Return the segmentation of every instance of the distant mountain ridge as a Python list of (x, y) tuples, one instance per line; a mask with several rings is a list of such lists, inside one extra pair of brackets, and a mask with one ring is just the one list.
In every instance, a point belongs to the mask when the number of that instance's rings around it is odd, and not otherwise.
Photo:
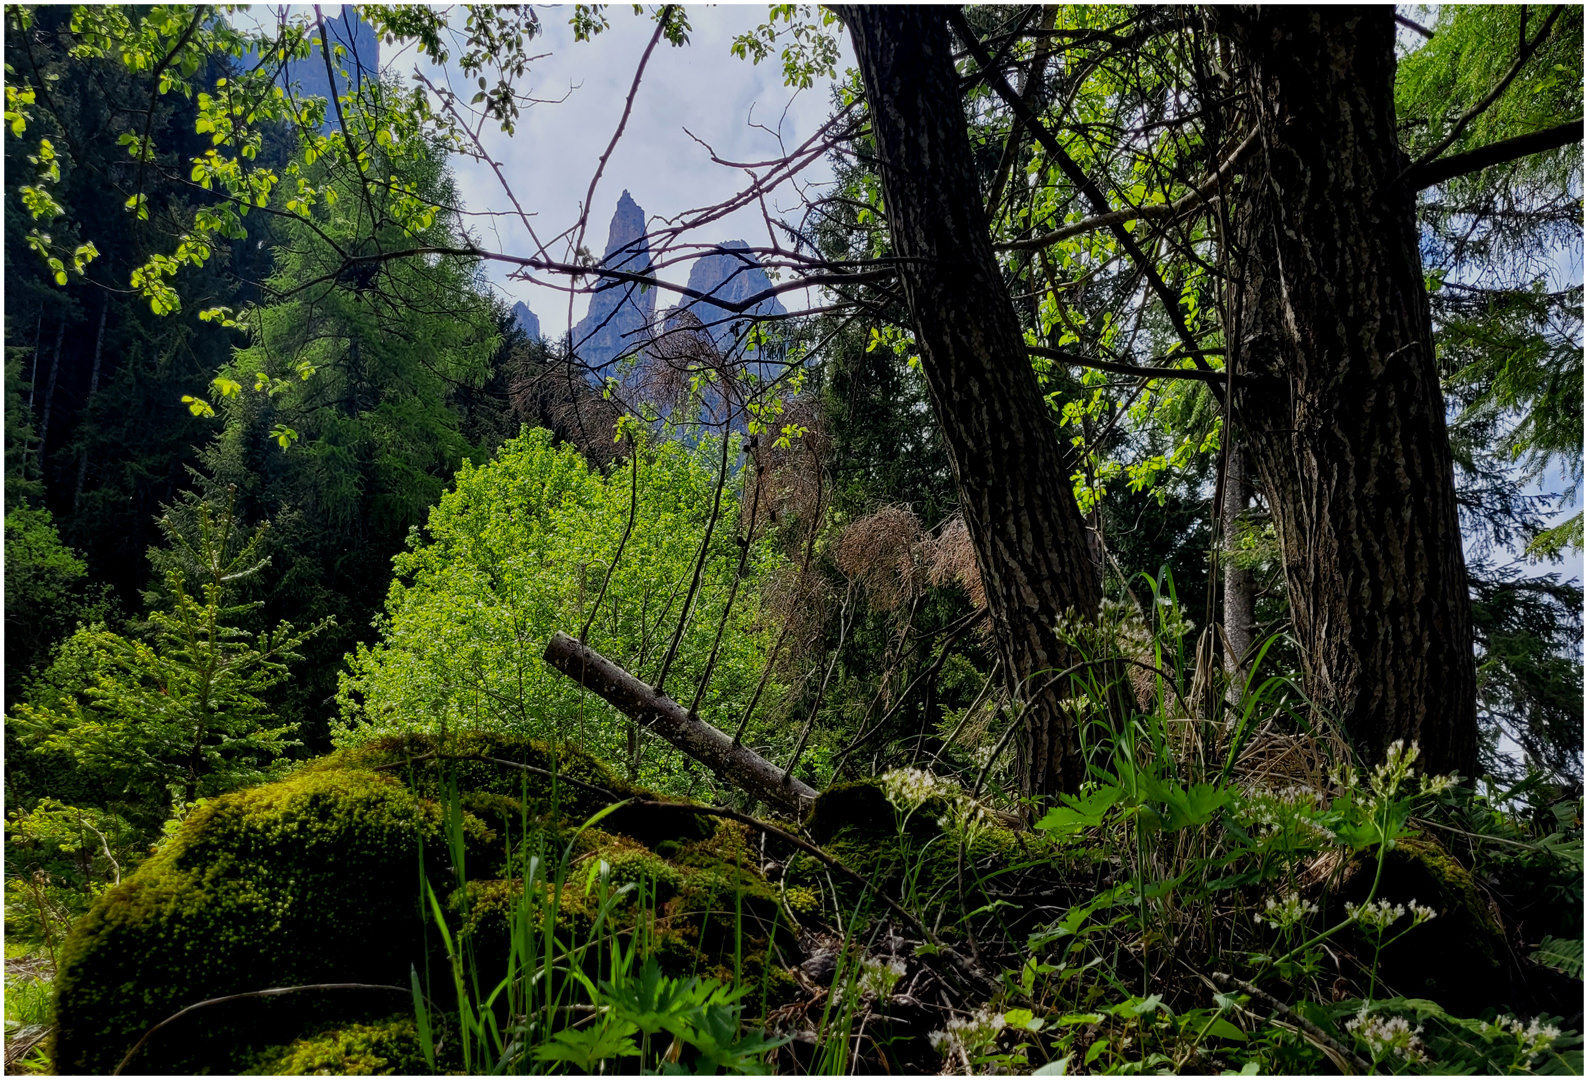
[(531, 342), (538, 342), (542, 336), (538, 317), (523, 301), (519, 301), (514, 304), (511, 313), (517, 326)]
[[(772, 281), (744, 240), (731, 240), (719, 245), (719, 250), (695, 259), (688, 281), (688, 288), (711, 299), (684, 297), (668, 313), (687, 311), (700, 321), (720, 352), (731, 351), (749, 316), (780, 316), (787, 311), (775, 297), (765, 298), (743, 313), (726, 307), (772, 289)], [(586, 316), (576, 326), (571, 339), (574, 352), (599, 381), (612, 373), (606, 370), (618, 360), (643, 348), (655, 329), (657, 289), (627, 282), (596, 284)], [(625, 189), (617, 205), (600, 265), (637, 274), (649, 273), (652, 263), (645, 227), (645, 213)]]
[[(341, 58), (332, 57), (332, 66), (338, 72), (336, 96), (344, 95), (349, 85), (356, 85), (364, 79), (379, 77), (380, 61), (380, 40), (373, 27), (361, 18), (352, 5), (341, 5), (341, 16), (325, 18), (326, 35), (333, 47), (340, 44), (345, 51)], [(296, 84), (297, 92), (306, 96), (332, 97), (331, 85), (317, 32), (311, 28), (312, 49), (307, 59), (289, 61), (282, 82), (287, 85)], [(327, 107), (324, 129), (335, 127), (336, 115), (334, 104)], [(344, 82), (340, 75), (345, 70), (348, 79)]]
[[(692, 266), (688, 287), (728, 304), (739, 303), (771, 289), (772, 283), (756, 256), (748, 251), (749, 245), (740, 239), (719, 244), (719, 252), (699, 257)], [(772, 316), (786, 314), (786, 309), (774, 296), (760, 301), (746, 311), (737, 312), (716, 303), (689, 298), (679, 306), (693, 313), (710, 332), (719, 349), (726, 351), (732, 347), (737, 332), (748, 316)]]
[[(602, 381), (610, 372), (606, 370), (618, 360), (637, 351), (646, 342), (655, 312), (656, 289), (629, 282), (597, 281), (586, 316), (574, 328), (571, 342), (573, 353), (588, 367), (596, 381)], [(645, 226), (645, 214), (624, 189), (610, 224), (608, 239), (600, 266), (642, 275), (648, 274), (652, 266)]]

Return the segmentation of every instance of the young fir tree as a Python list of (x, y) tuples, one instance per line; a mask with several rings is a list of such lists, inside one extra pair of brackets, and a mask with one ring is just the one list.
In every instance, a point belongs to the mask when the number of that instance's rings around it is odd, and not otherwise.
[(269, 561), (260, 554), (266, 527), (244, 533), (237, 525), (234, 491), (218, 504), (192, 496), (168, 509), (160, 525), (171, 547), (163, 558), (167, 607), (149, 612), (147, 639), (130, 638), (96, 626), (81, 629), (62, 647), (55, 664), (15, 714), (25, 745), (68, 757), (79, 770), (98, 775), (105, 790), (147, 807), (168, 797), (182, 805), (262, 779), (270, 763), (286, 752), (297, 725), (273, 714), (262, 695), (284, 680), (299, 646), (334, 623), (329, 617), (302, 631), (285, 622), (253, 636), (238, 627), (259, 602), (236, 602), (237, 586), (261, 571)]

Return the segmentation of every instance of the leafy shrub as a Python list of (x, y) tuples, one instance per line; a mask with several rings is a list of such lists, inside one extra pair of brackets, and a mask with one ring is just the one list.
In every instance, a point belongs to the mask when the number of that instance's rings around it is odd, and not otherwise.
[[(344, 746), (392, 734), (479, 731), (576, 742), (604, 761), (626, 763), (629, 778), (663, 790), (687, 791), (695, 768), (673, 750), (648, 738), (631, 740), (631, 723), (542, 662), (542, 653), (554, 630), (578, 633), (600, 599), (588, 636), (590, 645), (648, 681), (656, 679), (681, 614), (689, 622), (665, 685), (687, 701), (706, 670), (738, 563), (732, 479), (706, 556), (701, 589), (688, 613), (681, 611), (715, 496), (717, 463), (708, 447), (640, 446), (637, 478), (629, 465), (606, 478), (592, 471), (571, 446), (554, 447), (550, 431), (528, 430), (481, 468), (465, 463), (455, 486), (431, 513), (425, 538), (398, 557), (379, 644), (358, 648), (339, 692), (343, 721), (335, 741)], [(759, 624), (753, 588), (740, 587), (699, 712), (731, 727), (750, 704), (770, 644), (767, 628)], [(755, 543), (746, 575), (758, 578), (779, 559), (769, 544)], [(633, 504), (633, 533), (623, 542)]]

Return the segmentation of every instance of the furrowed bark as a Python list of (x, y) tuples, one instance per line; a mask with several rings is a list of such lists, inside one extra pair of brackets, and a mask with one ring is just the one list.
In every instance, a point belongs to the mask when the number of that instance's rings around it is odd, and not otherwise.
[(1102, 591), (1058, 439), (1037, 385), (1016, 313), (993, 252), (970, 149), (944, 9), (908, 6), (846, 6), (835, 9), (850, 31), (869, 104), (891, 237), (935, 415), (943, 431), (986, 594), (994, 639), (1017, 700), (1025, 700), (1022, 787), (1029, 796), (1075, 791), (1085, 777), (1075, 720), (1060, 707), (1060, 698), (1071, 689), (1043, 675), (1072, 663), (1054, 625), (1067, 608), (1089, 618), (1096, 610)]
[(1394, 13), (1391, 7), (1262, 7), (1210, 9), (1235, 48), (1262, 136), (1234, 215), (1234, 234), (1244, 293), (1233, 338), (1241, 350), (1237, 405), (1247, 456), (1268, 498), (1281, 541), (1294, 621), (1309, 692), (1370, 762), (1397, 739), (1420, 742), (1426, 769), (1471, 774), (1478, 758), (1472, 621), (1447, 430), (1419, 249), (1412, 187), (1396, 182), (1407, 162), (1399, 147), (1394, 106)]
[(813, 788), (792, 777), (785, 777), (783, 770), (703, 721), (588, 646), (563, 633), (557, 631), (546, 648), (544, 658), (548, 663), (634, 720), (658, 734), (680, 750), (713, 769), (728, 782), (786, 812), (801, 816), (818, 794)]

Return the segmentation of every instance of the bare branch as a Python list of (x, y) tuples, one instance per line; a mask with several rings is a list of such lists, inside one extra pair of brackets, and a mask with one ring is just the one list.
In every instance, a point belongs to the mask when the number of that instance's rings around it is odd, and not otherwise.
[(736, 786), (788, 812), (801, 815), (816, 798), (817, 792), (711, 725), (686, 712), (682, 705), (659, 693), (610, 660), (564, 633), (556, 632), (545, 650), (545, 661), (640, 724), (656, 732), (682, 751), (714, 770)]

